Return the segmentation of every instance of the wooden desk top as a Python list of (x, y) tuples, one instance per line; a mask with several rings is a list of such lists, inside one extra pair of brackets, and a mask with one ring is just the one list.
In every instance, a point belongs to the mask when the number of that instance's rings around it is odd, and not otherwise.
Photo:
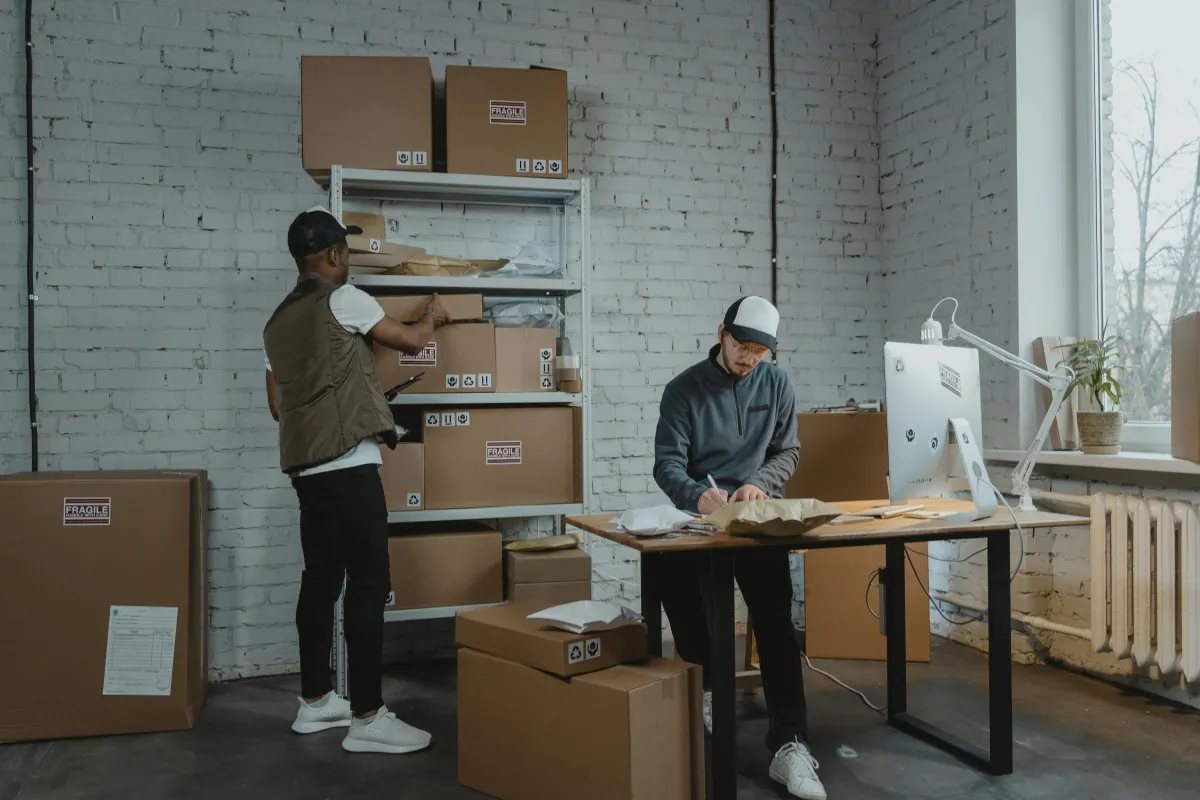
[[(895, 540), (924, 541), (982, 537), (986, 534), (1014, 529), (1013, 521), (1007, 509), (1001, 507), (991, 518), (973, 521), (925, 520), (903, 517), (859, 523), (820, 526), (799, 537), (770, 537), (756, 538), (717, 531), (710, 536), (692, 535), (669, 539), (662, 537), (640, 537), (617, 531), (610, 522), (614, 513), (566, 517), (567, 524), (642, 552), (662, 552), (730, 548), (776, 547), (785, 546), (795, 549), (808, 549), (877, 544)], [(1040, 511), (1024, 512), (1017, 510), (1016, 516), (1023, 529), (1090, 525), (1089, 518)], [(937, 498), (913, 500), (929, 510), (965, 511), (972, 509), (970, 502)], [(890, 504), (886, 501), (853, 501), (833, 504), (848, 513)]]

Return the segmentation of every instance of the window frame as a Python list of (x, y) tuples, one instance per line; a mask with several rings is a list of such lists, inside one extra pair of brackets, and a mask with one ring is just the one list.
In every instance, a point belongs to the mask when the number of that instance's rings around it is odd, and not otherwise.
[[(1099, 337), (1104, 317), (1103, 279), (1104, 260), (1103, 158), (1101, 119), (1102, 63), (1102, 0), (1088, 0), (1076, 4), (1076, 88), (1077, 193), (1078, 277), (1080, 329), (1085, 337)], [(1122, 435), (1122, 448), (1133, 451), (1165, 453), (1170, 451), (1171, 423), (1147, 421), (1126, 422)]]

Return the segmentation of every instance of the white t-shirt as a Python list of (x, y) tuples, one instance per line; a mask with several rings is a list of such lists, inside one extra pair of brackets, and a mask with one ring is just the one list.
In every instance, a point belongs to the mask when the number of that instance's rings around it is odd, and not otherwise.
[[(356, 287), (345, 285), (335, 290), (329, 297), (330, 309), (337, 322), (347, 331), (354, 334), (365, 335), (385, 316), (385, 312), (375, 299)], [(373, 436), (364, 440), (342, 456), (298, 473), (295, 477), (301, 477), (370, 464), (382, 465), (382, 459), (377, 441)], [(271, 372), (271, 364), (264, 350), (265, 368)]]

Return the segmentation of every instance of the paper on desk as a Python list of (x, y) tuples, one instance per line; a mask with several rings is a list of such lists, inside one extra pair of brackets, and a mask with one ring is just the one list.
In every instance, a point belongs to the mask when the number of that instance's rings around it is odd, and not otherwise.
[(529, 615), (528, 619), (542, 621), (553, 627), (573, 633), (580, 634), (609, 630), (638, 622), (641, 618), (630, 609), (610, 602), (590, 600), (581, 600), (549, 608)]
[(694, 516), (668, 505), (662, 505), (648, 508), (627, 510), (610, 521), (623, 531), (640, 536), (656, 536), (681, 528), (693, 520)]
[(505, 544), (504, 549), (508, 551), (521, 552), (533, 552), (572, 549), (579, 547), (582, 538), (580, 534), (570, 533), (561, 535), (524, 540), (513, 541)]
[(732, 503), (709, 515), (705, 520), (733, 534), (764, 537), (787, 537), (800, 535), (843, 514), (842, 510), (822, 501), (814, 499), (767, 499)]

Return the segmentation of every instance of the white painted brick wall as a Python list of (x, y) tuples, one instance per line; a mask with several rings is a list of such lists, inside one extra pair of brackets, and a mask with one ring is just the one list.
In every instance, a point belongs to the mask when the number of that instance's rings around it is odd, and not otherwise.
[[(533, 0), (404, 0), (388, 9), (367, 1), (182, 0), (154, 2), (61, 0), (37, 8), (35, 77), (38, 186), (38, 351), (43, 465), (50, 470), (205, 466), (213, 479), (211, 675), (219, 679), (292, 670), (297, 660), (292, 614), (300, 565), (295, 501), (276, 466), (275, 427), (265, 409), (259, 351), (261, 326), (294, 277), (282, 237), (291, 216), (322, 198), (300, 167), (298, 58), (302, 54), (430, 54), (437, 75), (447, 63), (541, 64), (570, 70), (572, 171), (595, 177), (593, 248), (595, 264), (596, 509), (609, 510), (661, 500), (650, 476), (657, 400), (665, 381), (704, 354), (725, 306), (743, 292), (767, 293), (769, 284), (769, 142), (765, 5), (739, 0), (682, 0), (676, 3), (563, 0), (554, 11)], [(881, 392), (876, 369), (884, 327), (874, 69), (875, 4), (865, 0), (792, 0), (779, 10), (781, 363), (794, 378), (801, 405)], [(0, 2), (1, 103), (0, 242), (0, 472), (27, 468), (29, 443), (25, 402), (23, 297), (24, 165), (20, 19), (14, 2)], [(636, 576), (630, 553), (597, 547), (596, 564), (622, 580)], [(599, 584), (596, 595), (636, 598), (635, 587)], [(401, 654), (437, 627), (428, 625), (395, 646)]]

